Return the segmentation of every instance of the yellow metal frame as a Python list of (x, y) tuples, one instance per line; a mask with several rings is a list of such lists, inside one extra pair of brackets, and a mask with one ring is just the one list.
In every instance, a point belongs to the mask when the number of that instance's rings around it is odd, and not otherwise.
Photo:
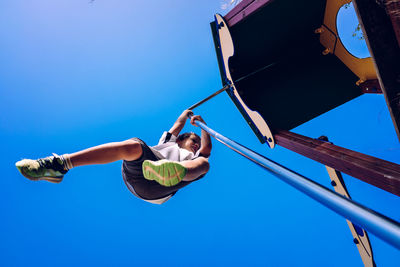
[(352, 1), (346, 0), (327, 0), (325, 12), (323, 25), (314, 32), (320, 34), (320, 42), (326, 49), (322, 52), (324, 55), (333, 54), (339, 58), (353, 73), (359, 77), (359, 80), (355, 83), (358, 85), (368, 80), (377, 79), (377, 76), (373, 61), (371, 57), (361, 59), (354, 56), (347, 50), (341, 41), (337, 29), (337, 15), (339, 10), (342, 6), (351, 2)]

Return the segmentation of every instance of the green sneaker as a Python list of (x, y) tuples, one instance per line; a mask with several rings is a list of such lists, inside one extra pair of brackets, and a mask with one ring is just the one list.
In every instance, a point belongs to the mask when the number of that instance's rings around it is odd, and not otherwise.
[(148, 180), (154, 180), (160, 184), (164, 186), (173, 186), (181, 182), (187, 173), (187, 169), (182, 165), (180, 163), (166, 160), (162, 160), (156, 161), (144, 160), (142, 167), (144, 177)]
[(31, 180), (37, 181), (41, 180), (45, 180), (54, 183), (59, 183), (62, 181), (63, 177), (68, 171), (65, 167), (65, 160), (63, 157), (53, 153), (53, 155), (45, 158), (41, 158), (36, 160), (26, 159), (17, 162), (16, 165), (17, 169), (21, 172), (22, 175)]

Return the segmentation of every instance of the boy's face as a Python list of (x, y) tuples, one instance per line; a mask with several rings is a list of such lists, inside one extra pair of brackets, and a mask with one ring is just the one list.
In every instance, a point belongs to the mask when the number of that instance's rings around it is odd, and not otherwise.
[(185, 149), (194, 153), (194, 154), (199, 150), (200, 146), (200, 138), (193, 134), (191, 134), (190, 137), (187, 138), (179, 142), (178, 143), (179, 147)]

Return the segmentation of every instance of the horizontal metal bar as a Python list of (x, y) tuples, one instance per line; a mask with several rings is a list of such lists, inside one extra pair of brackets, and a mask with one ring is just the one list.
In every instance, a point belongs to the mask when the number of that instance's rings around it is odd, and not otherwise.
[(397, 248), (400, 249), (400, 225), (399, 223), (360, 204), (352, 200), (346, 198), (311, 180), (273, 161), (223, 136), (210, 128), (202, 122), (196, 121), (195, 123), (201, 128), (207, 132), (217, 140), (230, 148), (273, 174), (285, 182), (342, 216)]

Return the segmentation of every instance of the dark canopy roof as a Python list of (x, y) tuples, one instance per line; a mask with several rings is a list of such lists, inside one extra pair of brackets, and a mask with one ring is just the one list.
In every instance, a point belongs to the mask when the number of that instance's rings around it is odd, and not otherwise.
[[(360, 95), (361, 91), (355, 83), (358, 79), (337, 57), (331, 54), (325, 56), (321, 53), (326, 49), (319, 43), (319, 35), (313, 32), (322, 25), (325, 11), (325, 1), (313, 1), (309, 2), (288, 0), (282, 0), (268, 1), (242, 1), (240, 8), (250, 10), (250, 14), (238, 19), (241, 14), (232, 15), (232, 11), (225, 17), (230, 28), (235, 50), (234, 56), (230, 58), (229, 69), (234, 81), (272, 63), (271, 66), (236, 83), (236, 87), (240, 95), (249, 108), (259, 112), (272, 130), (282, 129), (289, 130), (318, 116)], [(220, 62), (215, 25), (213, 21), (211, 24), (218, 57)], [(258, 2), (257, 10), (251, 10), (248, 5), (253, 2)], [(224, 73), (221, 68), (221, 76)]]

